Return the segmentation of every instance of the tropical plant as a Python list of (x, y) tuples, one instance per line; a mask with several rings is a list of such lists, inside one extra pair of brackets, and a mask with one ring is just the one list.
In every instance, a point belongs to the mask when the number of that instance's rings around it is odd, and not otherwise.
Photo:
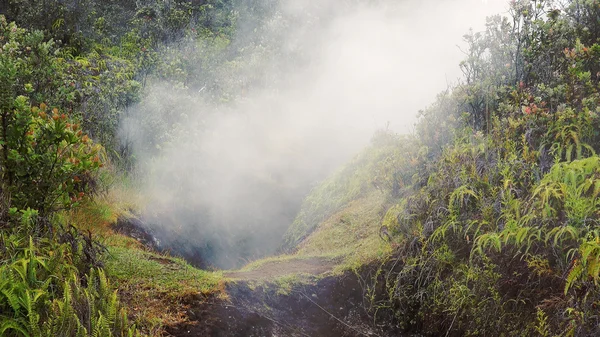
[(0, 163), (6, 207), (20, 209), (34, 209), (44, 216), (60, 208), (69, 207), (81, 200), (93, 187), (94, 179), (93, 174), (101, 165), (102, 148), (92, 143), (88, 136), (83, 134), (78, 123), (70, 119), (56, 108), (51, 110), (43, 103), (38, 107), (30, 107), (28, 97), (18, 96), (12, 105), (5, 105), (0, 118), (2, 129), (0, 141), (2, 145)]

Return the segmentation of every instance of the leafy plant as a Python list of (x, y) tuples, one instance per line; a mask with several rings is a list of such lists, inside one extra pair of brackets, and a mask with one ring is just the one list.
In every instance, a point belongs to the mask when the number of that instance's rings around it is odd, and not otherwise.
[(43, 216), (51, 213), (60, 208), (68, 208), (82, 199), (93, 187), (93, 173), (102, 165), (100, 158), (102, 148), (98, 145), (94, 145), (88, 137), (81, 132), (79, 125), (55, 108), (51, 110), (43, 103), (38, 107), (30, 107), (26, 97), (18, 96), (9, 110), (2, 111), (0, 122), (3, 126), (0, 140), (2, 146), (0, 164), (3, 176), (3, 189), (8, 197), (8, 207), (14, 207), (18, 209), (34, 208)]

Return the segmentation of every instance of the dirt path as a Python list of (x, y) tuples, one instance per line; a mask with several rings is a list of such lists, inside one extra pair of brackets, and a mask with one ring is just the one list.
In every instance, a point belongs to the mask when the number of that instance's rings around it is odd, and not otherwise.
[[(364, 282), (372, 278), (378, 266), (363, 269), (359, 274), (348, 271), (341, 274), (330, 274), (337, 262), (330, 259), (321, 258), (291, 259), (267, 262), (253, 270), (224, 272), (224, 276), (233, 281), (226, 283), (227, 299), (215, 298), (191, 303), (187, 314), (189, 321), (166, 329), (170, 336), (259, 337), (269, 336), (278, 337), (338, 337), (360, 337), (407, 336), (399, 332), (397, 325), (380, 324), (388, 318), (383, 314), (379, 313), (377, 325), (369, 311), (369, 304), (365, 303)], [(282, 291), (281, 285), (274, 281), (279, 277), (298, 274), (323, 275), (312, 282), (297, 282)]]
[(297, 259), (278, 261), (272, 261), (264, 264), (255, 269), (248, 271), (241, 271), (225, 272), (224, 275), (228, 278), (249, 281), (254, 281), (258, 280), (262, 281), (267, 280), (272, 280), (278, 277), (294, 274), (304, 274), (319, 275), (331, 271), (335, 264), (336, 263), (329, 259), (321, 258), (312, 258), (308, 259)]
[[(257, 286), (249, 284), (248, 279), (240, 279), (227, 284), (228, 299), (191, 303), (187, 313), (189, 322), (166, 328), (170, 336), (245, 337), (263, 337), (267, 336), (280, 337), (364, 337), (403, 336), (396, 332), (386, 333), (380, 332), (378, 327), (374, 327), (363, 301), (363, 293), (359, 279), (351, 272), (343, 275), (326, 276), (312, 284), (297, 284), (283, 294), (277, 287), (267, 281)], [(297, 261), (288, 263), (284, 266), (265, 266), (266, 269), (275, 268), (281, 272), (289, 273), (291, 266), (300, 266)], [(301, 265), (310, 265), (306, 270), (316, 272), (323, 269), (315, 269), (314, 261), (306, 262)], [(243, 277), (255, 274), (251, 272), (237, 274)], [(325, 268), (321, 265), (316, 268)]]

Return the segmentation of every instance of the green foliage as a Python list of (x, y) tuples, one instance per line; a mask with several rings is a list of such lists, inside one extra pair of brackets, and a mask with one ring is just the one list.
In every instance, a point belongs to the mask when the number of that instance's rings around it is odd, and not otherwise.
[(114, 147), (116, 129), (120, 111), (137, 100), (139, 85), (134, 79), (137, 70), (131, 62), (105, 54), (101, 49), (84, 56), (75, 54), (68, 48), (60, 48), (58, 44), (42, 31), (28, 31), (18, 27), (14, 22), (10, 23), (0, 14), (0, 41), (2, 45), (0, 53), (0, 70), (2, 82), (0, 86), (0, 99), (3, 112), (12, 111), (14, 100), (20, 96), (27, 96), (31, 105), (39, 105), (43, 103), (80, 118), (83, 124), (82, 128), (94, 138), (101, 141), (110, 148)]
[(135, 327), (130, 327), (125, 313), (117, 301), (116, 292), (112, 290), (102, 270), (91, 269), (86, 277), (85, 286), (77, 275), (77, 270), (64, 259), (71, 255), (69, 245), (57, 244), (45, 239), (36, 243), (31, 236), (27, 246), (23, 247), (19, 236), (12, 235), (5, 237), (3, 232), (1, 244), (16, 253), (0, 266), (0, 333), (4, 336), (113, 336), (134, 335)]
[(575, 285), (582, 285), (589, 280), (593, 281), (594, 286), (598, 286), (600, 279), (600, 236), (596, 236), (582, 242), (578, 249), (578, 256), (581, 258), (573, 260), (572, 267), (568, 274), (564, 291), (566, 295), (571, 287)]
[(582, 160), (578, 160), (568, 163), (562, 163), (554, 165), (551, 170), (540, 182), (533, 190), (532, 197), (533, 208), (540, 212), (547, 217), (557, 217), (562, 216), (569, 219), (569, 224), (576, 226), (586, 226), (588, 221), (593, 221), (595, 216), (597, 215), (598, 197), (600, 193), (600, 158), (595, 156)]
[[(36, 256), (35, 247), (31, 238), (29, 239), (29, 247), (25, 250), (22, 258), (15, 261), (10, 265), (2, 265), (0, 270), (1, 280), (0, 286), (2, 297), (0, 303), (9, 305), (3, 305), (0, 333), (8, 335), (10, 330), (28, 336), (40, 335), (40, 316), (39, 312), (45, 301), (47, 296), (47, 290), (50, 284), (51, 279), (45, 279), (41, 274), (46, 270), (46, 265), (44, 259)], [(41, 268), (42, 273), (38, 273)]]
[(7, 0), (0, 9), (9, 19), (29, 28), (49, 32), (54, 39), (62, 41), (75, 49), (78, 53), (87, 52), (94, 47), (94, 42), (115, 43), (130, 31), (137, 30), (140, 35), (155, 42), (172, 42), (182, 35), (188, 29), (199, 27), (210, 29), (225, 29), (231, 25), (230, 1), (212, 1), (194, 2), (175, 0), (166, 2), (162, 1), (105, 0), (101, 1), (93, 0)]
[(594, 0), (565, 2), (520, 0), (512, 2), (508, 18), (494, 17), (489, 19), (485, 32), (466, 34), (467, 58), (461, 65), (467, 81), (439, 97), (436, 103), (422, 113), (415, 142), (427, 146), (429, 156), (417, 157), (415, 178), (412, 187), (385, 216), (387, 226), (393, 225), (400, 246), (395, 259), (374, 280), (385, 285), (385, 294), (370, 293), (369, 297), (377, 316), (386, 317), (382, 312), (389, 312), (404, 329), (421, 333), (460, 335), (598, 335), (595, 306), (600, 299), (600, 234), (598, 230), (600, 182), (599, 93), (598, 43), (600, 34), (597, 18), (600, 2)]
[(68, 207), (80, 200), (89, 189), (93, 181), (94, 171), (101, 165), (100, 161), (101, 147), (92, 144), (88, 137), (80, 132), (78, 124), (68, 119), (66, 114), (62, 114), (55, 108), (50, 112), (44, 103), (38, 107), (30, 107), (27, 97), (19, 96), (11, 106), (0, 115), (0, 123), (2, 124), (0, 166), (2, 171), (3, 191), (8, 195), (7, 206), (19, 209), (35, 208), (43, 217), (61, 207)]
[[(600, 117), (600, 1), (519, 0), (510, 2), (509, 17), (490, 17), (484, 32), (465, 34), (466, 58), (461, 65), (466, 82), (440, 95), (434, 104), (422, 111), (416, 137), (401, 138), (387, 134), (377, 136), (371, 148), (312, 192), (286, 236), (285, 249), (292, 249), (326, 219), (358, 198), (381, 190), (391, 207), (383, 220), (398, 257), (376, 275), (384, 294), (368, 293), (375, 312), (389, 311), (401, 328), (433, 335), (598, 335), (596, 307), (600, 300), (600, 233), (598, 229), (600, 182)], [(132, 333), (102, 270), (89, 269), (91, 240), (67, 228), (49, 234), (52, 223), (46, 216), (59, 208), (75, 206), (83, 194), (88, 192), (102, 152), (77, 129), (81, 128), (114, 151), (116, 128), (122, 110), (138, 100), (139, 88), (152, 76), (168, 81), (173, 90), (184, 94), (206, 90), (206, 97), (222, 103), (242, 94), (248, 82), (261, 80), (260, 76), (229, 82), (214, 75), (237, 73), (242, 63), (276, 59), (278, 54), (261, 41), (231, 42), (236, 21), (242, 13), (256, 19), (257, 26), (248, 28), (260, 33), (262, 12), (268, 12), (268, 4), (240, 3), (241, 12), (231, 10), (232, 1), (105, 1), (11, 0), (0, 3), (0, 9), (12, 19), (32, 30), (21, 29), (0, 15), (0, 87), (2, 192), (5, 203), (1, 216), (0, 335), (112, 335)], [(129, 261), (132, 270), (110, 269), (120, 281), (143, 284), (133, 276), (161, 275), (157, 284), (170, 291), (188, 281), (166, 273), (162, 264), (116, 250), (120, 260)], [(144, 120), (142, 127), (157, 135), (147, 146), (164, 145), (173, 109), (167, 108), (159, 120)], [(65, 115), (80, 117), (82, 126)]]
[[(109, 85), (114, 86), (129, 80), (127, 75), (115, 82), (95, 77), (110, 68), (114, 64), (102, 57), (72, 59), (39, 31), (29, 32), (0, 16), (0, 132), (0, 165), (2, 200), (0, 209), (0, 335), (7, 336), (104, 336), (132, 334), (136, 331), (130, 327), (125, 313), (120, 309), (115, 292), (110, 288), (100, 266), (99, 255), (102, 250), (90, 235), (82, 235), (75, 227), (59, 225), (53, 217), (56, 211), (73, 207), (95, 190), (95, 174), (105, 158), (103, 147), (94, 144), (84, 132), (75, 110), (83, 104), (94, 100), (92, 92)], [(82, 81), (90, 91), (77, 88)], [(63, 23), (59, 21), (53, 27), (58, 30)], [(115, 76), (124, 76), (116, 72), (110, 72)], [(107, 98), (113, 102), (119, 99)]]
[(545, 337), (550, 336), (549, 326), (548, 321), (547, 323), (548, 318), (544, 311), (539, 308), (537, 308), (537, 324), (535, 327), (536, 332), (540, 335), (539, 336)]
[(69, 335), (84, 336), (133, 336), (135, 332), (135, 327), (129, 327), (126, 313), (124, 309), (119, 307), (116, 291), (111, 289), (104, 273), (101, 269), (92, 269), (87, 280), (87, 286), (83, 287), (77, 278), (65, 281), (63, 288), (63, 296), (53, 301), (51, 305), (51, 317), (43, 324), (44, 335), (51, 336)]
[[(374, 137), (372, 147), (366, 150), (340, 171), (314, 189), (304, 201), (300, 212), (286, 233), (284, 239), (283, 248), (289, 250), (293, 249), (316, 228), (319, 224), (344, 207), (350, 202), (374, 190), (378, 190), (385, 194), (393, 194), (397, 196), (407, 183), (412, 171), (410, 162), (401, 156), (402, 150), (407, 151), (410, 145), (407, 139), (395, 136), (387, 132), (382, 132)], [(396, 171), (399, 165), (404, 169)]]

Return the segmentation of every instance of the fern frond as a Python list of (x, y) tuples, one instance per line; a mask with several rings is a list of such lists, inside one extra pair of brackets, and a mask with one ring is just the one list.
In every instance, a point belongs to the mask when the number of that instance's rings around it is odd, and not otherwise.
[(4, 336), (7, 332), (12, 330), (13, 331), (18, 332), (23, 336), (27, 337), (31, 336), (28, 331), (24, 326), (24, 325), (17, 320), (11, 318), (7, 318), (0, 316), (0, 336)]
[(581, 275), (583, 271), (583, 267), (581, 263), (580, 263), (576, 260), (567, 277), (566, 283), (565, 285), (564, 294), (566, 295), (573, 284)]

